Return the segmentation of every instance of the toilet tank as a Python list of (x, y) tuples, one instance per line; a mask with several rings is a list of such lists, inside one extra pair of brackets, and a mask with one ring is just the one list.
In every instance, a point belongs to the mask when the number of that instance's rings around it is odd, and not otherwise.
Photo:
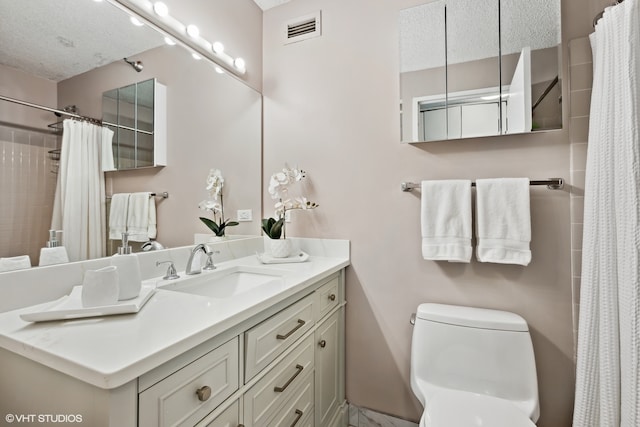
[(412, 386), (416, 391), (416, 381), (420, 382), (424, 401), (428, 401), (432, 394), (443, 388), (473, 392), (510, 400), (519, 406), (533, 419), (537, 419), (539, 413), (536, 369), (532, 343), (526, 321), (515, 313), (485, 309), (437, 304), (421, 304), (417, 311), (412, 341), (411, 360), (411, 374)]

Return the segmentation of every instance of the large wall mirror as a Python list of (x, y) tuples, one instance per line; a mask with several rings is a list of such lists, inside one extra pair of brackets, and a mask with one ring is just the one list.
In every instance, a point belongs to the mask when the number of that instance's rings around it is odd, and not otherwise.
[[(136, 192), (169, 193), (168, 199), (155, 198), (157, 211), (157, 240), (167, 248), (192, 244), (196, 233), (211, 233), (197, 217), (211, 214), (199, 209), (198, 204), (207, 197), (207, 177), (211, 169), (220, 169), (225, 179), (224, 198), (225, 217), (235, 218), (238, 209), (252, 209), (254, 220), (241, 223), (227, 233), (237, 235), (259, 235), (261, 204), (261, 94), (209, 61), (195, 58), (192, 53), (180, 45), (167, 45), (164, 35), (146, 25), (139, 26), (132, 23), (132, 15), (113, 2), (80, 0), (36, 1), (0, 0), (0, 95), (99, 119), (103, 117), (103, 92), (154, 79), (166, 88), (166, 128), (167, 150), (166, 167), (106, 172), (105, 201), (107, 213), (111, 194)], [(59, 150), (62, 138), (54, 123), (63, 120), (51, 112), (0, 100), (0, 238), (0, 258), (29, 255), (33, 266), (38, 266), (40, 250), (49, 239), (56, 182), (59, 174)], [(104, 257), (110, 255), (121, 242), (105, 239)], [(135, 63), (139, 61), (142, 66), (136, 67), (122, 59)]]
[(419, 142), (522, 133), (562, 128), (560, 0), (437, 0), (400, 11), (399, 24), (400, 47), (401, 141), (406, 142)]

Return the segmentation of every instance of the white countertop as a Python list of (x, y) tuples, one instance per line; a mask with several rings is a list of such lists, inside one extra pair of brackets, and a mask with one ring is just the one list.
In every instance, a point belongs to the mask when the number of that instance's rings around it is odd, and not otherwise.
[(139, 313), (63, 321), (31, 323), (22, 320), (18, 314), (34, 310), (34, 306), (6, 312), (0, 314), (0, 347), (101, 388), (112, 389), (124, 384), (251, 317), (265, 309), (305, 289), (314, 283), (349, 265), (349, 256), (329, 257), (312, 255), (306, 263), (262, 265), (254, 255), (219, 263), (218, 269), (240, 265), (258, 266), (286, 271), (278, 285), (267, 285), (259, 292), (249, 293), (221, 300), (159, 288)]

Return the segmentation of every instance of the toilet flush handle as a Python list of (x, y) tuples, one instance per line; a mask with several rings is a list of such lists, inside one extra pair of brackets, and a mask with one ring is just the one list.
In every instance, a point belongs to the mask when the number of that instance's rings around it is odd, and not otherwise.
[(410, 317), (410, 321), (408, 322), (412, 325), (415, 325), (416, 317), (416, 313), (412, 313)]

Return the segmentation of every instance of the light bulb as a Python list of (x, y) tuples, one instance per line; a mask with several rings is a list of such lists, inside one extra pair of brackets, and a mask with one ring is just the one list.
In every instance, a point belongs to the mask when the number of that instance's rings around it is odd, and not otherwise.
[(203, 58), (198, 54), (196, 53), (192, 53), (192, 57), (196, 60), (199, 60)]
[(171, 39), (172, 38), (166, 37), (165, 36), (164, 40), (167, 45), (172, 46), (176, 45), (176, 42)]
[(130, 21), (133, 25), (138, 26), (142, 26), (145, 24), (139, 20), (135, 17), (131, 16), (130, 19)]
[(167, 16), (169, 12), (168, 8), (166, 4), (162, 2), (158, 2), (154, 3), (153, 8), (156, 14), (162, 17), (166, 17)]
[(188, 25), (186, 29), (187, 34), (193, 38), (198, 38), (199, 34), (199, 30), (197, 26), (190, 24), (192, 25)]
[(214, 42), (213, 45), (213, 50), (216, 54), (220, 54), (224, 52), (224, 46), (222, 43), (218, 42)]
[(236, 58), (234, 61), (234, 65), (237, 69), (242, 70), (246, 69), (245, 68), (245, 61), (241, 58)]
[(221, 67), (217, 66), (216, 65), (215, 70), (216, 72), (220, 74), (224, 74), (224, 70)]

